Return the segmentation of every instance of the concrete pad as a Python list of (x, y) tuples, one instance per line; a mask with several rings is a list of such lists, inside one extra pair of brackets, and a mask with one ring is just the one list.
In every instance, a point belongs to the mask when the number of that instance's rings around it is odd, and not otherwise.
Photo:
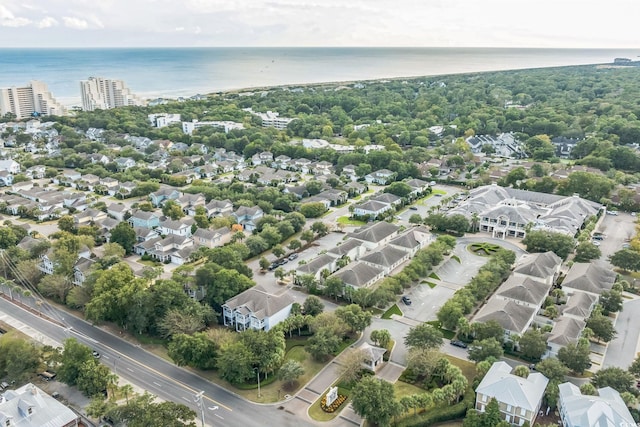
[(306, 388), (300, 390), (296, 396), (297, 398), (302, 400), (308, 403), (309, 404), (313, 404), (320, 396), (320, 394), (310, 390)]
[(387, 362), (376, 372), (376, 376), (385, 380), (391, 383), (395, 383), (397, 381), (404, 370), (404, 367), (399, 365), (392, 362)]

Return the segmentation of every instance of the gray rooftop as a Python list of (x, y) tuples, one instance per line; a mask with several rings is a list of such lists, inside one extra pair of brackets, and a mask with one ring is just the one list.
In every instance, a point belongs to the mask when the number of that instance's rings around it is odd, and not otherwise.
[(370, 281), (383, 272), (380, 268), (371, 266), (361, 262), (356, 262), (348, 265), (333, 275), (339, 278), (347, 285), (354, 287), (359, 287), (368, 286)]
[(518, 304), (510, 300), (506, 300), (495, 298), (491, 298), (479, 311), (473, 319), (474, 322), (486, 322), (490, 320), (495, 320), (506, 330), (515, 332), (520, 334), (524, 332), (528, 326), (529, 322), (532, 318), (537, 310), (521, 304)]
[(529, 411), (535, 411), (544, 394), (548, 381), (546, 377), (539, 372), (532, 373), (526, 378), (524, 378), (511, 374), (512, 367), (505, 362), (501, 361), (493, 364), (478, 386), (476, 392), (492, 397), (495, 397), (497, 401), (518, 408), (523, 408)]
[(274, 315), (289, 305), (296, 301), (286, 292), (280, 295), (274, 295), (267, 293), (262, 287), (256, 286), (247, 290), (228, 300), (224, 305), (231, 310), (240, 309), (248, 310), (257, 318), (262, 319)]
[(596, 262), (590, 263), (574, 263), (564, 280), (562, 284), (563, 288), (570, 288), (596, 294), (600, 294), (606, 290), (610, 290), (615, 282), (617, 274), (603, 264)]
[(632, 426), (636, 425), (634, 420), (617, 390), (607, 387), (598, 389), (598, 396), (586, 395), (582, 395), (579, 388), (573, 384), (568, 382), (559, 385), (559, 400), (563, 408), (563, 418), (565, 425), (569, 425), (585, 427), (609, 427)]

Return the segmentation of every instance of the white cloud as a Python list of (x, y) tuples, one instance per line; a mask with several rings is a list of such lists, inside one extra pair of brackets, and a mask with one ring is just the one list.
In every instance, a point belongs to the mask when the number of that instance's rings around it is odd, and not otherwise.
[(87, 21), (86, 20), (74, 17), (64, 16), (62, 18), (65, 26), (68, 28), (80, 30), (88, 29), (89, 25)]
[(32, 21), (27, 18), (21, 17), (16, 17), (9, 9), (2, 5), (0, 5), (0, 26), (5, 27), (11, 27), (15, 28), (18, 27), (22, 27), (30, 24)]
[(38, 28), (48, 28), (59, 25), (58, 21), (55, 18), (48, 16), (35, 23)]

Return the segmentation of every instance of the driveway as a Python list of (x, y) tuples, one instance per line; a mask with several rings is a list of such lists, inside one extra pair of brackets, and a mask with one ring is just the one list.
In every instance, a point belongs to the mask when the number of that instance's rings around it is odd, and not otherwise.
[(635, 358), (638, 351), (638, 343), (640, 336), (640, 322), (638, 322), (638, 313), (640, 313), (640, 299), (626, 300), (623, 305), (623, 309), (618, 315), (615, 325), (614, 325), (617, 332), (617, 337), (610, 342), (606, 351), (602, 367), (619, 367), (626, 370), (631, 364)]
[(606, 214), (595, 231), (603, 234), (604, 238), (600, 243), (599, 247), (602, 253), (601, 259), (608, 262), (608, 258), (618, 250), (635, 235), (635, 222), (637, 218), (625, 212), (622, 212), (617, 215), (612, 215)]

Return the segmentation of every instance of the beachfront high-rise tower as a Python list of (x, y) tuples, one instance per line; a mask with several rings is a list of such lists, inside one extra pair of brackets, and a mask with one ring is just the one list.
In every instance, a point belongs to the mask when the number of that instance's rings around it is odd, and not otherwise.
[(132, 93), (122, 80), (107, 79), (100, 77), (89, 77), (88, 81), (83, 79), (80, 83), (83, 110), (88, 111), (92, 111), (96, 109), (108, 109), (125, 106), (142, 106), (146, 104), (142, 99)]
[(4, 116), (5, 114), (10, 113), (14, 114), (16, 119), (22, 119), (30, 117), (34, 115), (66, 115), (66, 108), (55, 99), (44, 82), (33, 80), (27, 86), (18, 87), (0, 88), (0, 115)]

